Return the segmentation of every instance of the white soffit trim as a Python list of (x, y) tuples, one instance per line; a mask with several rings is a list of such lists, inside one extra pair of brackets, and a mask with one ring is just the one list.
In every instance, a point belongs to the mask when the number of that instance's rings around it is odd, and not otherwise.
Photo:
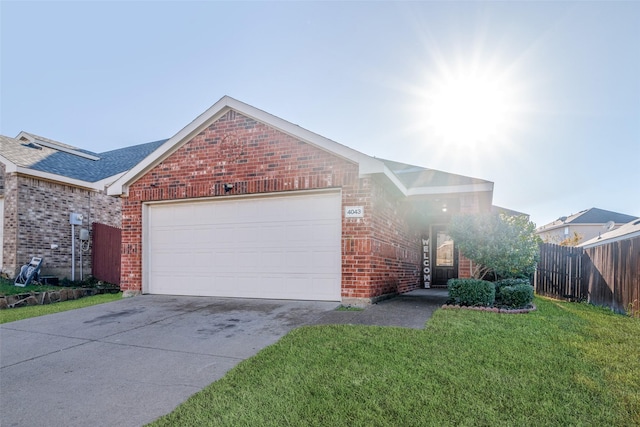
[(0, 156), (0, 163), (4, 164), (5, 166), (5, 173), (17, 172), (17, 165), (13, 162), (9, 160), (5, 157), (1, 155)]
[(577, 246), (586, 249), (607, 244), (616, 242), (633, 238), (640, 237), (640, 231), (635, 231), (622, 235), (609, 238), (603, 238), (600, 240), (590, 243), (582, 244)]
[(459, 193), (486, 192), (493, 192), (494, 183), (488, 182), (487, 183), (452, 186), (421, 187), (408, 190), (406, 196), (432, 195), (442, 194)]
[(51, 173), (20, 167), (16, 167), (15, 172), (24, 175), (62, 183), (93, 190), (100, 191), (104, 189), (104, 184), (101, 184), (107, 179), (100, 181), (94, 183), (77, 179), (67, 177)]
[(393, 175), (382, 162), (364, 154), (314, 133), (280, 118), (230, 97), (225, 96), (217, 102), (167, 141), (161, 146), (131, 169), (108, 188), (108, 195), (119, 195), (128, 192), (128, 186), (160, 162), (169, 156), (192, 138), (232, 109), (241, 114), (275, 128), (294, 137), (359, 165), (360, 176), (375, 173), (383, 173), (395, 182), (400, 182), (393, 179)]

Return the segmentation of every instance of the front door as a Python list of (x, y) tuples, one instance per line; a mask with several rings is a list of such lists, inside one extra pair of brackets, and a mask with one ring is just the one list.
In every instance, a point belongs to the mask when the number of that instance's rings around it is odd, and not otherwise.
[(432, 226), (431, 240), (433, 243), (433, 269), (433, 281), (432, 283), (434, 287), (446, 287), (448, 279), (457, 278), (458, 262), (457, 252), (453, 240), (446, 234), (446, 226), (442, 225)]

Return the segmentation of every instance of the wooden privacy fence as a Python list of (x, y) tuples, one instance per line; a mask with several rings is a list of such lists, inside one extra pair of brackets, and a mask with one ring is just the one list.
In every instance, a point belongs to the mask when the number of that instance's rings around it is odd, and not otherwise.
[(119, 285), (120, 281), (121, 241), (121, 229), (103, 224), (93, 222), (92, 227), (93, 238), (92, 247), (92, 275), (97, 279), (109, 283)]
[(540, 257), (534, 282), (537, 293), (557, 298), (572, 300), (585, 300), (591, 303), (608, 307), (617, 312), (640, 316), (640, 237), (636, 237), (585, 249), (577, 247), (564, 247), (552, 244), (541, 244), (540, 249)]
[(576, 301), (588, 299), (588, 288), (584, 286), (583, 275), (583, 256), (584, 252), (582, 248), (562, 246), (544, 243), (540, 245), (540, 259), (537, 266), (535, 281), (535, 287), (538, 294)]

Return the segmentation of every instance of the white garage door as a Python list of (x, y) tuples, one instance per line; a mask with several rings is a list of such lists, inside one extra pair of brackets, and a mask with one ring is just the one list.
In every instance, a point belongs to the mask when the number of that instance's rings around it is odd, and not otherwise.
[(146, 209), (144, 274), (145, 292), (156, 294), (218, 296), (258, 298), (324, 300), (337, 301), (341, 300), (341, 195), (336, 192), (254, 198), (208, 201), (178, 202), (146, 205)]

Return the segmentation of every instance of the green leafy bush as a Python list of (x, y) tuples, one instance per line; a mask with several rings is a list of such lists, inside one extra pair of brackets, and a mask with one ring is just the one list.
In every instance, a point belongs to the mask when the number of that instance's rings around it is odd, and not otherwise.
[(511, 287), (519, 285), (530, 285), (529, 279), (519, 278), (511, 278), (499, 280), (495, 282), (495, 305), (505, 305), (502, 300), (502, 289), (507, 286), (511, 286)]
[(499, 293), (500, 297), (499, 302), (496, 298), (496, 304), (512, 308), (523, 308), (527, 307), (532, 303), (534, 295), (533, 287), (528, 283), (522, 283), (511, 286), (502, 286)]
[(453, 217), (448, 227), (448, 232), (464, 256), (473, 262), (474, 267), (472, 272), (473, 278), (502, 277), (506, 278), (519, 277), (529, 277), (533, 275), (539, 255), (539, 244), (541, 240), (535, 233), (535, 224), (530, 221), (526, 215), (515, 216), (492, 214), (477, 214), (473, 215), (457, 215)]
[(451, 303), (460, 305), (471, 306), (492, 306), (495, 299), (495, 285), (491, 282), (478, 279), (450, 279), (448, 282), (449, 298)]

